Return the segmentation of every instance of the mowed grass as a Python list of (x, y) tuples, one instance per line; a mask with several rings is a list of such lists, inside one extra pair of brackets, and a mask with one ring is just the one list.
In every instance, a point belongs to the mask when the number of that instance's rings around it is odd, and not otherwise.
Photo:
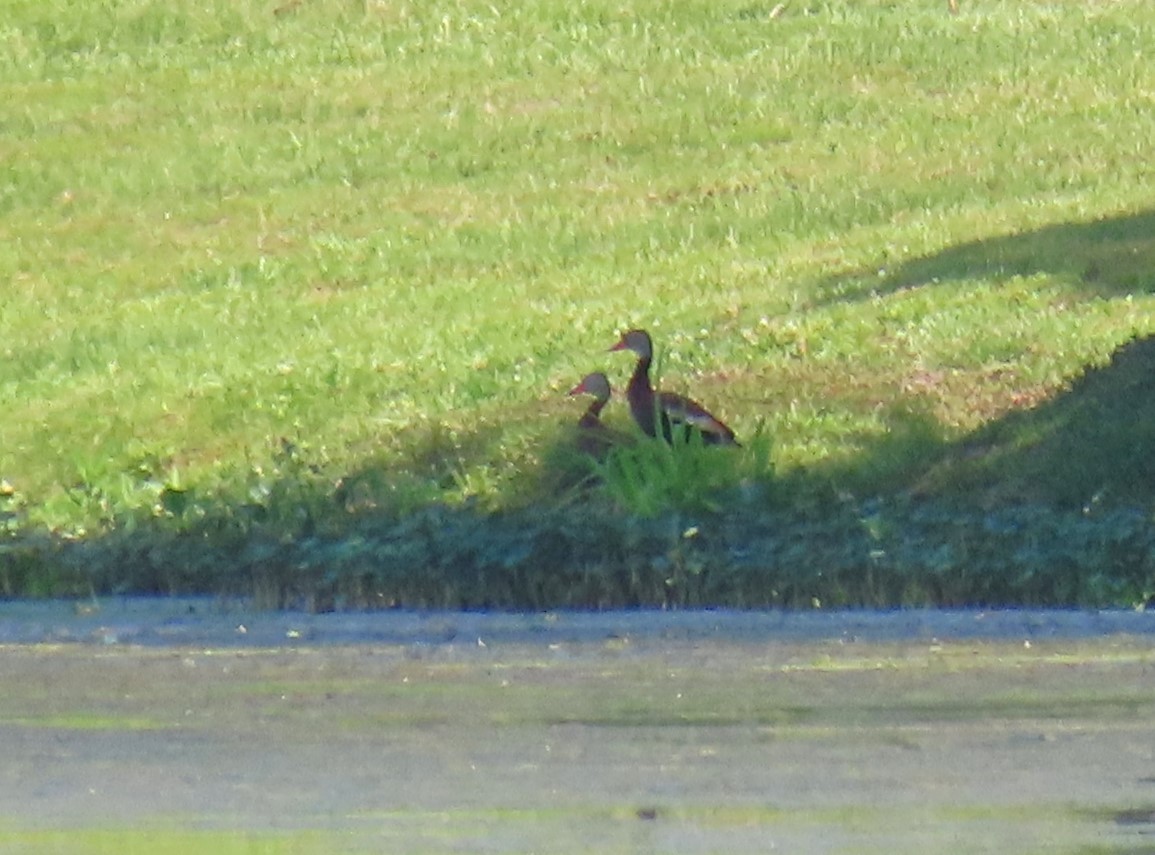
[[(1155, 332), (1155, 220), (1148, 152), (1155, 129), (1148, 51), (1155, 25), (1141, 2), (966, 2), (955, 16), (940, 2), (522, 2), (117, 2), (17, 1), (0, 27), (0, 152), (7, 167), (0, 183), (0, 405), (0, 473), (10, 540), (35, 532), (82, 538), (167, 522), (184, 532), (244, 505), (280, 519), (279, 539), (298, 537), (303, 514), (336, 539), (359, 531), (353, 512), (461, 503), (496, 511), (574, 502), (550, 472), (582, 405), (563, 395), (587, 370), (606, 369), (622, 385), (631, 360), (604, 352), (622, 328), (645, 326), (659, 342), (663, 385), (694, 394), (745, 436), (767, 436), (734, 477), (768, 478), (778, 508), (787, 492), (873, 497), (937, 479), (943, 455), (1009, 414), (1057, 398), (1086, 367), (1104, 366), (1123, 342)], [(1073, 507), (1100, 495), (1095, 471), (1060, 496)], [(5, 586), (31, 586), (23, 571)]]

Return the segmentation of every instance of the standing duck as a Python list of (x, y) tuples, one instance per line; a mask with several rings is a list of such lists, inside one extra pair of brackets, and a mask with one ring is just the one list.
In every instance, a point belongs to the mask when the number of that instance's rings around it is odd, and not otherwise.
[(712, 445), (738, 445), (734, 432), (730, 428), (695, 401), (672, 392), (655, 392), (649, 374), (653, 356), (652, 340), (646, 330), (634, 329), (625, 333), (611, 351), (629, 350), (637, 355), (638, 361), (627, 388), (626, 396), (634, 419), (643, 432), (650, 437), (657, 437), (660, 425), (661, 435), (667, 442), (673, 443), (675, 426), (681, 427), (679, 438), (688, 439), (692, 431), (699, 432), (704, 443)]
[(595, 372), (587, 375), (569, 392), (569, 396), (590, 395), (594, 398), (577, 423), (578, 433), (578, 447), (585, 453), (598, 458), (604, 457), (610, 448), (627, 440), (625, 436), (604, 424), (600, 418), (601, 412), (611, 396), (611, 388), (605, 373)]

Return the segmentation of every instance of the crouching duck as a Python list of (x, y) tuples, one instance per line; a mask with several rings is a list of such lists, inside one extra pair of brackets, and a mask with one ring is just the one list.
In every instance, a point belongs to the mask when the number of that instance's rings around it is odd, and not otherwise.
[(594, 372), (587, 375), (568, 392), (569, 396), (590, 395), (593, 399), (577, 423), (578, 434), (576, 443), (582, 452), (599, 459), (603, 458), (613, 446), (630, 442), (630, 437), (608, 426), (601, 421), (601, 412), (611, 397), (612, 391), (606, 375), (601, 372)]

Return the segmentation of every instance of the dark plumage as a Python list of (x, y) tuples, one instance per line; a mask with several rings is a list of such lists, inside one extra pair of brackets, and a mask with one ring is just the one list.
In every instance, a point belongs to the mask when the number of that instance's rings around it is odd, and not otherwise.
[(688, 439), (692, 432), (698, 432), (706, 444), (723, 445), (738, 445), (735, 435), (729, 427), (692, 399), (670, 392), (658, 392), (653, 389), (649, 374), (653, 356), (652, 340), (646, 330), (634, 329), (625, 333), (611, 351), (629, 350), (637, 355), (638, 361), (627, 387), (626, 396), (634, 420), (646, 435), (657, 438), (660, 426), (662, 438), (672, 443), (679, 428), (679, 439)]

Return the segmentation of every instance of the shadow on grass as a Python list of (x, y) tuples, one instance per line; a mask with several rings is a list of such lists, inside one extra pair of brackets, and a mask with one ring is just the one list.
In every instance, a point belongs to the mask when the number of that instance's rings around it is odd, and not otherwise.
[(1118, 348), (1107, 365), (1088, 370), (1063, 393), (1030, 410), (1012, 412), (980, 429), (953, 448), (920, 478), (920, 487), (929, 494), (979, 495), (987, 506), (1012, 502), (1041, 502), (1076, 509), (1089, 509), (1099, 503), (1151, 506), (1155, 491), (1155, 337), (1136, 339)]
[[(157, 513), (116, 522), (99, 535), (68, 539), (11, 525), (0, 545), (0, 588), (6, 596), (108, 593), (204, 593), (251, 596), (263, 607), (319, 610), (388, 608), (525, 609), (639, 607), (688, 607), (1114, 606), (1147, 603), (1155, 593), (1155, 337), (1123, 345), (1108, 365), (1089, 371), (1063, 394), (1031, 410), (1013, 413), (957, 442), (947, 442), (933, 417), (913, 405), (894, 409), (889, 434), (865, 442), (855, 458), (779, 477), (726, 457), (733, 476), (711, 485), (708, 501), (689, 501), (641, 515), (566, 449), (573, 438), (559, 431), (540, 471), (523, 473), (499, 509), (471, 501), (434, 501), (421, 484), (439, 484), (501, 443), (497, 426), (464, 437), (435, 426), (406, 440), (413, 453), (405, 460), (336, 476), (288, 444), (274, 467), (240, 496), (200, 496), (174, 491), (162, 496)], [(748, 450), (699, 448), (696, 454), (732, 455)], [(715, 457), (695, 460), (699, 473), (723, 462)]]
[(1006, 278), (1047, 273), (1070, 286), (1101, 297), (1155, 292), (1155, 210), (1079, 222), (1061, 223), (1026, 232), (983, 239), (952, 246), (937, 253), (898, 264), (880, 278), (875, 270), (839, 274), (818, 284), (819, 303), (853, 300), (966, 278)]

